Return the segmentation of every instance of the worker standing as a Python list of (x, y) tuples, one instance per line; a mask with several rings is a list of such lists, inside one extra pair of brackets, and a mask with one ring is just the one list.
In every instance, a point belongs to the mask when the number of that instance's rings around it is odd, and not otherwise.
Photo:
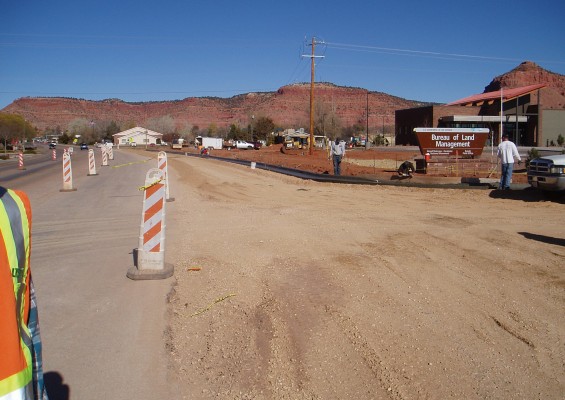
[(516, 146), (513, 142), (509, 140), (508, 134), (502, 134), (502, 141), (499, 145), (497, 155), (501, 162), (501, 174), (499, 186), (499, 189), (504, 190), (509, 190), (512, 179), (513, 169), (515, 159), (517, 159), (519, 164), (521, 164), (521, 158), (519, 154)]
[(27, 195), (20, 191), (6, 189), (0, 186), (0, 400), (48, 400), (43, 380), (41, 345), (37, 307), (30, 267), (31, 233), (31, 207)]
[(334, 170), (334, 175), (338, 176), (341, 175), (341, 165), (342, 159), (345, 155), (345, 144), (339, 137), (334, 140), (336, 141), (331, 143), (331, 153), (333, 162)]

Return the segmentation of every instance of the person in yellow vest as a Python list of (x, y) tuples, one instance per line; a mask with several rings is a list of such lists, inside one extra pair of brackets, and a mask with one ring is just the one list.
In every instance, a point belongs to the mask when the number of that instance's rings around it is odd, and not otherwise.
[(48, 400), (43, 378), (40, 335), (36, 301), (30, 267), (31, 233), (31, 207), (27, 195), (21, 191), (6, 189), (0, 186), (0, 400)]

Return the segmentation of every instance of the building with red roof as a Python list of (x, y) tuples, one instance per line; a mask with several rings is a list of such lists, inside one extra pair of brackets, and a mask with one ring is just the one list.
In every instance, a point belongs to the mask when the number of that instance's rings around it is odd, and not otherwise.
[[(559, 133), (559, 126), (565, 127), (565, 110), (544, 110), (540, 105), (540, 101), (545, 84), (535, 84), (514, 88), (502, 88), (501, 90), (472, 95), (444, 105), (433, 105), (409, 109), (397, 110), (395, 114), (395, 144), (418, 145), (417, 139), (413, 131), (416, 127), (441, 128), (489, 128), (491, 132), (487, 146), (491, 143), (497, 145), (503, 133), (507, 133), (511, 139), (519, 146), (545, 146), (557, 141), (558, 134), (565, 134), (565, 129)], [(549, 129), (544, 133), (543, 127), (547, 125)]]

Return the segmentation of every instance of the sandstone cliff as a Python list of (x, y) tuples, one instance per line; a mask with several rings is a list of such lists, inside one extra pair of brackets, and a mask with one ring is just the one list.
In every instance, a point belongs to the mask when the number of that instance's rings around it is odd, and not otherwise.
[[(500, 90), (501, 88), (513, 88), (536, 84), (545, 84), (548, 86), (542, 90), (540, 102), (543, 108), (550, 109), (565, 109), (565, 75), (558, 74), (544, 69), (533, 62), (529, 61), (525, 61), (511, 71), (496, 77), (485, 88), (484, 93)], [(533, 102), (537, 101), (537, 95), (533, 92)]]
[[(130, 103), (117, 99), (95, 101), (67, 98), (20, 98), (0, 111), (21, 115), (40, 130), (59, 126), (65, 128), (72, 121), (79, 118), (95, 121), (116, 121), (120, 126), (131, 125), (145, 125), (148, 120), (165, 116), (172, 117), (178, 127), (197, 126), (204, 130), (213, 123), (218, 127), (227, 127), (232, 124), (245, 128), (252, 121), (252, 117), (270, 117), (277, 126), (286, 128), (309, 127), (310, 84), (295, 84), (282, 87), (275, 92), (248, 93), (228, 98), (201, 97), (172, 101)], [(369, 109), (369, 126), (371, 131), (381, 131), (383, 126), (390, 127), (394, 125), (394, 114), (396, 110), (421, 106), (425, 103), (405, 99), (378, 92), (369, 92), (365, 89), (338, 86), (328, 83), (317, 83), (315, 87), (315, 112), (318, 120), (324, 119), (324, 126), (329, 128), (332, 123), (344, 127), (356, 124), (365, 125), (367, 104)], [(485, 88), (485, 92), (540, 83), (544, 83), (548, 86), (540, 92), (542, 108), (565, 109), (565, 76), (548, 71), (527, 60), (511, 71), (495, 78)], [(533, 101), (538, 101), (534, 92)]]
[[(65, 127), (74, 119), (81, 118), (96, 121), (115, 121), (120, 125), (130, 123), (143, 126), (147, 120), (168, 115), (173, 118), (178, 126), (199, 126), (202, 130), (213, 124), (219, 127), (226, 127), (232, 124), (245, 128), (251, 121), (253, 117), (270, 117), (278, 127), (303, 127), (307, 129), (309, 125), (310, 95), (310, 84), (295, 84), (282, 87), (276, 92), (249, 93), (227, 98), (190, 98), (174, 101), (128, 103), (117, 99), (95, 101), (67, 98), (19, 98), (1, 111), (20, 114), (39, 129), (58, 126)], [(332, 123), (331, 119), (338, 120), (342, 127), (357, 124), (366, 124), (367, 90), (358, 88), (341, 87), (325, 83), (317, 83), (315, 87), (315, 100), (316, 114), (321, 118), (328, 118), (323, 122), (327, 126)], [(368, 92), (369, 122), (371, 130), (394, 124), (394, 111), (398, 109), (414, 107), (424, 103), (404, 99), (378, 92)]]

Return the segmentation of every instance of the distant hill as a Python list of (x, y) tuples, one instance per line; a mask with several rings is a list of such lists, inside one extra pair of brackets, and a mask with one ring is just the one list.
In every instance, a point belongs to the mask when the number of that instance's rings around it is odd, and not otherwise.
[[(251, 122), (252, 118), (269, 117), (280, 127), (309, 127), (310, 91), (310, 84), (295, 84), (282, 87), (275, 92), (248, 93), (228, 98), (194, 97), (175, 101), (141, 102), (131, 103), (116, 99), (97, 101), (68, 98), (19, 98), (0, 111), (21, 115), (39, 129), (58, 126), (65, 127), (74, 119), (81, 118), (96, 121), (115, 121), (119, 124), (133, 123), (143, 126), (147, 120), (168, 115), (173, 118), (178, 126), (199, 126), (202, 130), (214, 123), (217, 127), (225, 127), (234, 124), (244, 128)], [(366, 124), (367, 90), (360, 88), (341, 87), (328, 83), (316, 83), (315, 88), (316, 114), (328, 118), (324, 123), (328, 127), (332, 119), (339, 120), (341, 125)], [(369, 123), (371, 129), (394, 125), (394, 110), (419, 106), (426, 103), (401, 98), (378, 92), (368, 92), (368, 99), (370, 116)]]
[[(493, 79), (485, 88), (484, 93), (493, 91), (497, 91), (503, 88), (513, 88), (536, 84), (545, 84), (548, 86), (541, 91), (541, 102), (542, 108), (549, 109), (565, 109), (565, 75), (558, 74), (544, 69), (533, 62), (529, 61), (525, 61), (517, 67), (510, 71)], [(535, 101), (538, 101), (534, 94)]]
[[(172, 117), (178, 127), (195, 126), (205, 129), (214, 123), (217, 127), (226, 127), (235, 124), (241, 128), (246, 128), (253, 118), (270, 117), (280, 127), (309, 127), (310, 84), (303, 83), (284, 86), (274, 92), (263, 92), (242, 94), (230, 98), (194, 97), (172, 101), (138, 102), (125, 102), (119, 99), (96, 101), (68, 98), (19, 98), (0, 111), (21, 115), (39, 129), (61, 127), (66, 128), (69, 123), (77, 118), (107, 122), (114, 121), (123, 126), (128, 124), (144, 126), (148, 120), (168, 116)], [(379, 92), (369, 92), (365, 89), (339, 86), (329, 83), (315, 83), (315, 109), (317, 118), (325, 118), (324, 125), (328, 128), (333, 120), (343, 127), (359, 124), (365, 126), (366, 120), (367, 98), (369, 109), (369, 126), (372, 131), (381, 130), (383, 125), (390, 127), (394, 125), (394, 112), (399, 109), (411, 108), (430, 104), (406, 99)], [(511, 71), (494, 78), (485, 88), (485, 92), (540, 83), (544, 83), (548, 86), (541, 91), (541, 103), (544, 108), (565, 109), (565, 76), (548, 71), (527, 60)]]

